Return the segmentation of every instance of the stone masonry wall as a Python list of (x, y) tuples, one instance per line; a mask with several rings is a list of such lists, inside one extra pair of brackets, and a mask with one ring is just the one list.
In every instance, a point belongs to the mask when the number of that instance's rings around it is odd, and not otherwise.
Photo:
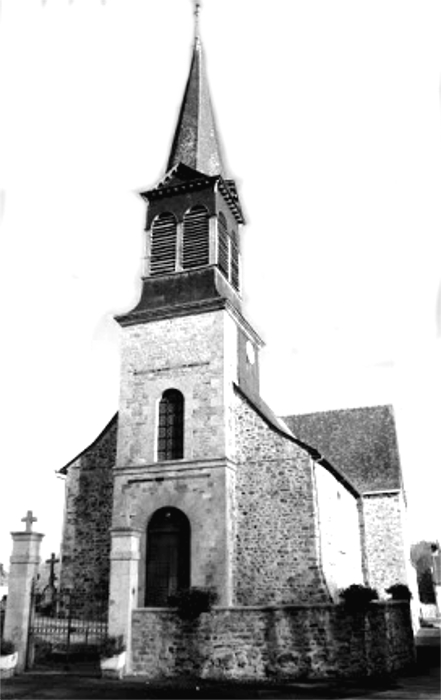
[(142, 325), (124, 327), (122, 335), (121, 380), (117, 462), (119, 468), (140, 467), (157, 462), (157, 441), (158, 405), (164, 391), (171, 388), (179, 390), (184, 395), (184, 460), (211, 459), (225, 456), (224, 379), (224, 342), (225, 310), (209, 313), (160, 320)]
[(108, 597), (109, 573), (110, 535), (112, 508), (113, 476), (112, 469), (115, 463), (117, 423), (116, 417), (92, 446), (88, 449), (67, 468), (66, 485), (66, 499), (61, 558), (60, 586), (71, 588), (75, 591), (76, 597), (85, 599), (98, 598), (105, 601)]
[(404, 548), (403, 527), (404, 505), (401, 493), (394, 492), (390, 493), (382, 493), (363, 496), (363, 510), (366, 563), (368, 584), (377, 590), (381, 598), (388, 597), (384, 590), (393, 584), (398, 583), (409, 584), (408, 572), (406, 562), (408, 555)]
[[(144, 605), (147, 538), (146, 533), (149, 520), (158, 508), (170, 506), (180, 509), (189, 519), (191, 534), (191, 585), (215, 587), (223, 604), (230, 603), (230, 540), (227, 515), (234, 477), (233, 466), (226, 456), (227, 450), (225, 396), (226, 376), (234, 373), (237, 356), (235, 347), (234, 324), (227, 311), (219, 310), (193, 315), (163, 319), (123, 328), (117, 465), (115, 476), (113, 528), (132, 526), (141, 530), (138, 588), (138, 605)], [(166, 389), (177, 389), (184, 396), (184, 450), (182, 459), (157, 461), (158, 403)]]
[(367, 614), (350, 614), (340, 605), (216, 609), (191, 622), (181, 620), (174, 610), (137, 609), (132, 614), (132, 670), (135, 675), (144, 675), (150, 678), (177, 677), (186, 675), (198, 678), (227, 678), (262, 680), (312, 678), (373, 676), (405, 669), (413, 663), (413, 637), (408, 603), (378, 603), (371, 605)]
[[(124, 497), (124, 508), (129, 516), (131, 525), (141, 531), (138, 588), (137, 601), (139, 606), (145, 605), (146, 586), (147, 528), (149, 521), (156, 510), (163, 507), (175, 507), (185, 514), (189, 521), (191, 534), (191, 557), (190, 586), (214, 588), (218, 594), (220, 603), (227, 605), (231, 598), (230, 592), (227, 533), (226, 528), (226, 502), (231, 474), (228, 468), (216, 463), (198, 464), (195, 468), (188, 464), (180, 465), (175, 462), (173, 465), (160, 465), (145, 471), (140, 478), (127, 479), (124, 475), (119, 475), (116, 480), (116, 490), (123, 489)], [(120, 488), (120, 482), (124, 482), (125, 486)]]
[(319, 552), (318, 528), (311, 460), (307, 453), (271, 427), (243, 397), (236, 393), (232, 396), (235, 416), (235, 448), (236, 476), (235, 503), (235, 528), (233, 532), (233, 602), (239, 605), (252, 605), (324, 602), (330, 599), (322, 573)]

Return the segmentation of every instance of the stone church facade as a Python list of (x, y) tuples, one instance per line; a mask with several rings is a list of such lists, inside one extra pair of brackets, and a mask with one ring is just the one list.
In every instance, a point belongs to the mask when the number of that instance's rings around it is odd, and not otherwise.
[(132, 618), (136, 609), (163, 609), (177, 590), (195, 586), (216, 590), (221, 608), (325, 604), (338, 598), (338, 590), (355, 582), (376, 586), (381, 597), (389, 584), (407, 582), (407, 551), (402, 525), (404, 503), (393, 417), (389, 407), (278, 418), (264, 402), (259, 394), (259, 352), (263, 343), (244, 315), (240, 272), (241, 230), (244, 221), (236, 185), (225, 172), (204, 67), (202, 45), (197, 35), (189, 75), (165, 176), (155, 187), (141, 195), (147, 203), (145, 267), (140, 301), (134, 309), (116, 318), (121, 328), (121, 382), (119, 410), (93, 444), (59, 471), (66, 476), (66, 503), (61, 558), (60, 586), (74, 587), (87, 597), (108, 598), (110, 633), (123, 633), (130, 649)]

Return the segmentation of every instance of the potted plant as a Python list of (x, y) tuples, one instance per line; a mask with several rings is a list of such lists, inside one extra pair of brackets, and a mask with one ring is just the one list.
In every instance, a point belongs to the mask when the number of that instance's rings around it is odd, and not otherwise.
[(9, 640), (1, 639), (0, 658), (0, 678), (7, 678), (13, 676), (14, 674), (18, 656), (13, 642)]
[(117, 678), (121, 679), (122, 677), (126, 661), (126, 647), (124, 643), (123, 636), (119, 635), (120, 636), (110, 636), (105, 639), (100, 646), (99, 650), (100, 660), (100, 664), (102, 676), (107, 677)]

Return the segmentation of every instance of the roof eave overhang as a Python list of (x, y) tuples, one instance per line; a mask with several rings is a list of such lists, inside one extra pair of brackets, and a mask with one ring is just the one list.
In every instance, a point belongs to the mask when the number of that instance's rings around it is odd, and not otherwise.
[(173, 195), (180, 194), (184, 194), (214, 186), (219, 177), (220, 176), (205, 176), (198, 179), (175, 184), (156, 187), (145, 192), (141, 192), (140, 195), (145, 201), (149, 202)]
[(221, 175), (209, 176), (208, 175), (197, 179), (175, 184), (159, 186), (139, 194), (147, 203), (175, 195), (191, 193), (197, 191), (217, 185), (220, 192), (230, 209), (237, 222), (242, 225), (246, 223), (238, 198), (233, 196), (227, 184)]

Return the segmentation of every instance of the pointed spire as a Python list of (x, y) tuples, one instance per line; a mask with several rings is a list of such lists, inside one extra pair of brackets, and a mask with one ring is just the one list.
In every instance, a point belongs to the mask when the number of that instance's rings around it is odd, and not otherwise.
[(167, 167), (167, 172), (180, 162), (208, 175), (226, 175), (222, 159), (220, 144), (216, 128), (207, 79), (205, 71), (203, 51), (199, 33), (199, 24), (200, 0), (195, 0), (195, 38), (191, 66)]

